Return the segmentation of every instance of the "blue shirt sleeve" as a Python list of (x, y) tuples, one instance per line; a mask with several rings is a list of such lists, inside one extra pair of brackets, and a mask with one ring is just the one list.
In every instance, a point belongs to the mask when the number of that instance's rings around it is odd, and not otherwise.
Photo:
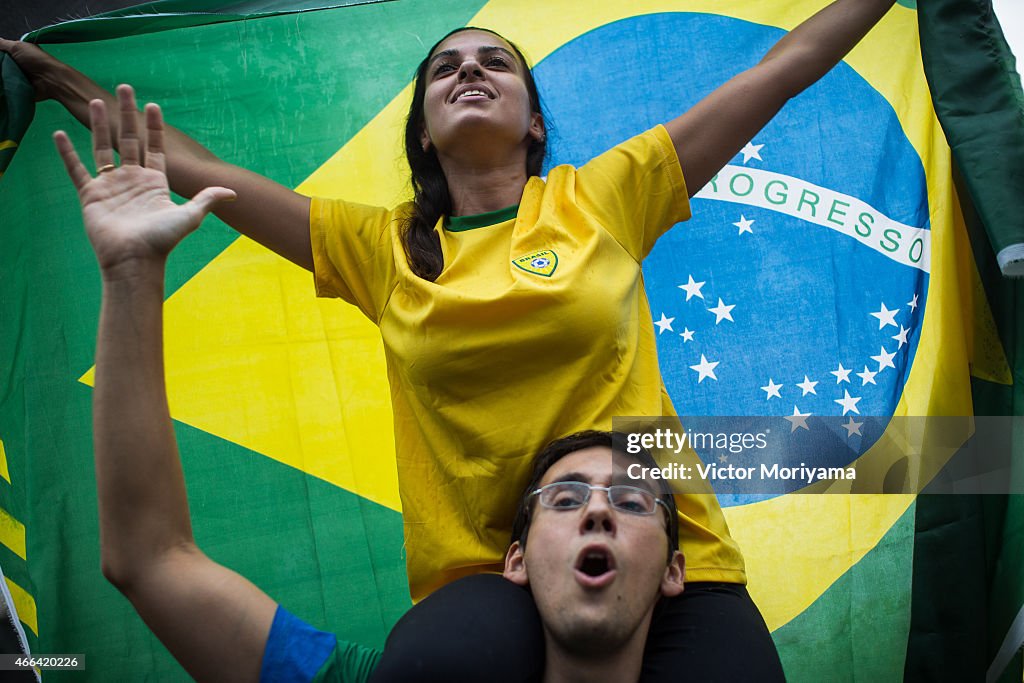
[(279, 605), (276, 612), (264, 651), (260, 677), (261, 683), (310, 683), (337, 647), (337, 638), (332, 634), (318, 630), (296, 617)]

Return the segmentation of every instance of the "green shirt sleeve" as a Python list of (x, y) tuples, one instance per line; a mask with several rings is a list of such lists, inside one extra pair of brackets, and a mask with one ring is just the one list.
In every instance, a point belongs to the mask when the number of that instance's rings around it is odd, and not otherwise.
[(313, 683), (366, 683), (380, 660), (382, 654), (378, 650), (339, 640), (333, 651), (313, 678)]

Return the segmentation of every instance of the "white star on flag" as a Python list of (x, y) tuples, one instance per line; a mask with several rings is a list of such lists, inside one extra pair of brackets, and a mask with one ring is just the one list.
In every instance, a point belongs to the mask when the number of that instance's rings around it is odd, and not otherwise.
[(848, 383), (850, 382), (849, 375), (852, 369), (845, 369), (840, 362), (837, 371), (830, 371), (830, 374), (836, 375), (837, 381), (837, 385), (844, 381)]
[(899, 310), (900, 309), (888, 310), (883, 302), (880, 311), (870, 313), (871, 316), (876, 317), (879, 321), (879, 331), (888, 325), (896, 326), (895, 317)]
[(811, 416), (811, 413), (800, 413), (797, 407), (795, 405), (793, 415), (789, 416), (784, 416), (785, 419), (791, 422), (791, 433), (794, 432), (798, 427), (809, 431), (809, 428), (806, 423), (807, 417)]
[(908, 343), (907, 335), (911, 330), (900, 325), (900, 332), (890, 338), (898, 341), (898, 349), (902, 348), (903, 345)]
[(849, 438), (855, 434), (863, 436), (859, 428), (865, 423), (861, 422), (855, 422), (852, 416), (848, 418), (848, 422), (841, 426), (846, 429), (848, 433), (847, 436)]
[(698, 365), (688, 366), (692, 369), (698, 372), (698, 384), (708, 377), (717, 381), (717, 377), (714, 371), (719, 362), (709, 362), (703, 354), (701, 354), (701, 361)]
[(705, 282), (703, 281), (699, 282), (695, 282), (691, 273), (688, 279), (688, 283), (677, 287), (686, 291), (686, 301), (689, 301), (694, 296), (704, 299), (701, 289)]
[(759, 153), (761, 149), (765, 146), (764, 144), (754, 145), (752, 141), (747, 143), (741, 151), (743, 157), (743, 163), (745, 164), (752, 158), (763, 161)]
[(718, 460), (722, 463), (726, 463), (728, 460), (728, 456), (724, 454), (720, 454)]
[(911, 308), (912, 311), (916, 310), (918, 303), (918, 295), (915, 293), (912, 300), (906, 304)]
[(876, 383), (874, 378), (877, 372), (870, 371), (866, 365), (864, 367), (864, 372), (856, 373), (862, 380), (862, 386), (863, 386), (869, 383), (875, 385)]
[(893, 361), (896, 352), (889, 353), (881, 346), (880, 354), (875, 356), (871, 356), (871, 359), (876, 361), (879, 365), (878, 372), (882, 370), (886, 367), (895, 368)]
[(843, 413), (844, 417), (848, 412), (853, 412), (859, 414), (859, 411), (856, 406), (857, 402), (861, 401), (861, 397), (850, 397), (848, 390), (844, 390), (844, 398), (835, 400), (836, 403), (840, 404), (843, 408)]
[(661, 315), (661, 320), (657, 321), (656, 320), (654, 324), (659, 328), (659, 335), (666, 331), (673, 331), (672, 323), (676, 318), (667, 318), (663, 312)]
[(768, 400), (774, 396), (775, 397), (781, 398), (779, 390), (783, 385), (774, 383), (772, 378), (769, 378), (769, 382), (767, 386), (760, 387), (760, 388), (768, 394), (766, 400)]
[(720, 323), (724, 318), (734, 323), (731, 312), (735, 305), (725, 305), (722, 299), (719, 298), (717, 306), (709, 309), (708, 310), (716, 315), (716, 325)]
[(802, 383), (797, 383), (796, 385), (803, 390), (802, 396), (805, 396), (809, 393), (817, 395), (816, 394), (815, 386), (819, 383), (816, 381), (811, 382), (806, 374)]
[(692, 341), (693, 339), (694, 332), (684, 327), (684, 331), (680, 335), (683, 339), (684, 343)]
[(745, 216), (741, 214), (741, 218), (739, 222), (733, 223), (732, 225), (739, 228), (738, 235), (742, 235), (745, 231), (752, 234), (752, 224), (756, 221), (752, 220), (745, 219)]

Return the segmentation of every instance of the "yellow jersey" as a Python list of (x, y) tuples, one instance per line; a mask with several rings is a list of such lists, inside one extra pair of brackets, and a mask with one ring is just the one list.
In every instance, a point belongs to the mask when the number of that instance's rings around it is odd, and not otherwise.
[[(312, 200), (311, 228), (317, 295), (339, 297), (358, 306), (380, 328), (385, 348), (393, 408), (400, 493), (403, 506), (408, 576), (414, 601), (462, 575), (501, 570), (510, 537), (512, 519), (537, 452), (551, 440), (585, 429), (611, 429), (613, 417), (675, 415), (659, 372), (653, 323), (643, 284), (640, 264), (662, 232), (691, 215), (684, 180), (669, 134), (661, 125), (611, 149), (578, 169), (566, 165), (552, 169), (546, 179), (530, 177), (518, 208), (437, 226), (445, 268), (433, 283), (416, 276), (409, 268), (400, 237), (409, 203), (390, 210), (337, 200)], [(685, 555), (687, 581), (746, 582), (742, 558), (713, 495), (678, 496), (681, 547)]]

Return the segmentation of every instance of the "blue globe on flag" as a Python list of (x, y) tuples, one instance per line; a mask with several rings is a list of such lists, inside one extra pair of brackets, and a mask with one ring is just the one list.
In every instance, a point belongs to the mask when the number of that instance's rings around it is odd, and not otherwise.
[[(643, 266), (665, 385), (680, 416), (786, 416), (807, 425), (787, 435), (781, 466), (845, 467), (872, 445), (886, 425), (860, 428), (867, 416), (892, 417), (911, 370), (925, 307), (929, 279), (930, 231), (926, 180), (923, 167), (889, 102), (848, 65), (842, 63), (817, 84), (790, 102), (692, 201), (692, 218), (663, 235)], [(676, 117), (733, 76), (756, 63), (785, 32), (730, 17), (692, 13), (663, 13), (634, 17), (608, 24), (568, 42), (541, 62), (534, 70), (552, 122), (551, 163), (580, 165), (626, 138)], [(723, 505), (751, 502), (725, 482), (714, 484)], [(579, 79), (573, 88), (543, 91), (547, 73)], [(612, 103), (596, 110), (593, 102)]]

